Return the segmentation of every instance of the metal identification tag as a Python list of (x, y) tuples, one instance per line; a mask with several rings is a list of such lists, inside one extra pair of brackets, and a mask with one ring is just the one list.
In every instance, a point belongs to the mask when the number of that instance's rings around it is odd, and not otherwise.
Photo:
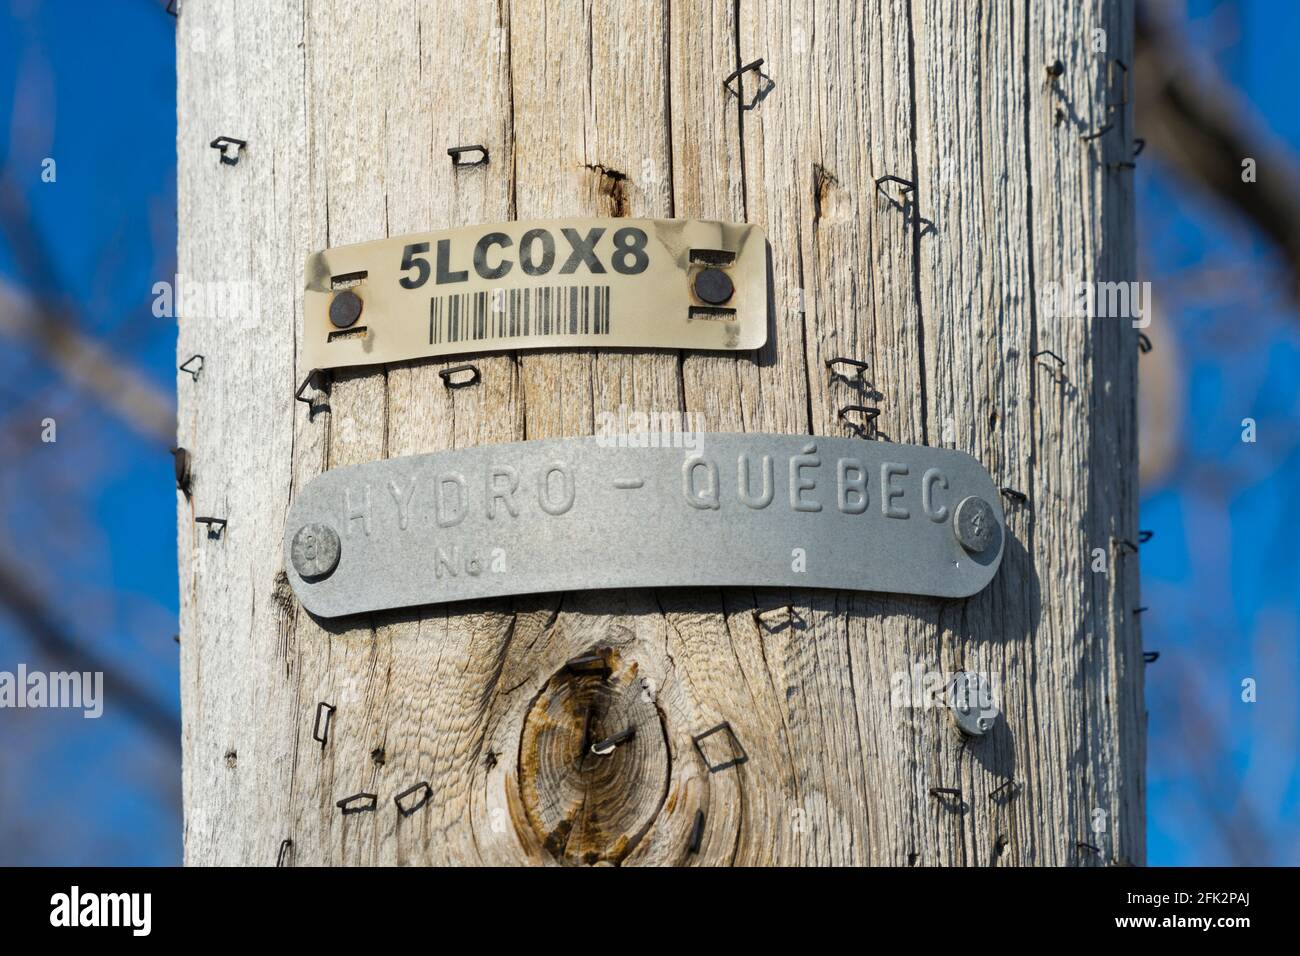
[(496, 596), (584, 589), (692, 586), (783, 586), (962, 597), (981, 591), (997, 570), (1004, 549), (1004, 518), (996, 486), (975, 458), (955, 450), (840, 438), (762, 434), (626, 435), (623, 439), (689, 439), (690, 447), (626, 447), (615, 437), (511, 443), (380, 461), (328, 471), (308, 483), (291, 507), (284, 541), (286, 570), (297, 597), (310, 612), (324, 617)]
[(309, 256), (305, 268), (304, 355), (308, 367), (318, 369), (391, 362), (424, 357), (530, 348), (615, 347), (723, 350), (759, 349), (767, 340), (768, 308), (765, 235), (757, 226), (708, 221), (621, 219), (548, 220), (467, 227), (327, 249)]

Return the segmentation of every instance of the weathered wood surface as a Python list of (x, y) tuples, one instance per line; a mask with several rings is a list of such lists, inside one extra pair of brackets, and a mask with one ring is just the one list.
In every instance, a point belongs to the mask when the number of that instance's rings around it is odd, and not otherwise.
[[(1134, 278), (1131, 172), (1119, 167), (1134, 132), (1126, 107), (1108, 112), (1107, 59), (1130, 54), (1131, 3), (822, 2), (304, 2), (185, 2), (178, 24), (180, 273), (195, 281), (250, 281), (260, 297), (254, 322), (183, 313), (177, 356), (206, 355), (200, 380), (179, 374), (179, 443), (194, 453), (193, 499), (179, 497), (186, 862), (244, 864), (296, 863), (1094, 864), (1144, 861), (1144, 726), (1136, 564), (1111, 539), (1135, 537), (1135, 333), (1124, 320), (1056, 320), (1039, 313), (1037, 293), (1049, 281)], [(591, 434), (597, 412), (627, 408), (699, 412), (707, 429), (844, 435), (837, 409), (856, 402), (879, 405), (884, 437), (966, 449), (1028, 503), (1007, 502), (1010, 543), (999, 575), (985, 592), (960, 602), (843, 593), (728, 590), (568, 594), (376, 615), (356, 630), (314, 621), (298, 606), (281, 573), (282, 523), (296, 489), (324, 469), (373, 459), (518, 439)], [(774, 337), (758, 355), (582, 352), (481, 355), (482, 385), (448, 392), (436, 374), (461, 358), (342, 372), (311, 414), (291, 396), (307, 371), (297, 360), (303, 258), (317, 248), (461, 224), (574, 215), (674, 216), (756, 221), (769, 231), (775, 287)], [(988, 738), (966, 746), (942, 709), (901, 706), (894, 688), (915, 669), (985, 671), (997, 683), (1005, 718)], [(749, 760), (711, 775), (690, 737), (727, 720)], [(838, 354), (870, 361), (870, 388), (830, 379), (823, 361)], [(468, 142), (490, 146), (487, 167), (454, 170), (444, 150)], [(638, 734), (608, 759), (583, 755), (582, 744), (634, 725)], [(221, 133), (249, 141), (237, 166), (221, 165), (207, 142)], [(721, 78), (760, 56), (767, 79), (745, 75), (743, 111)], [(402, 818), (392, 797), (422, 780), (433, 790), (424, 808)], [(343, 816), (335, 801), (364, 790), (378, 795), (377, 811)], [(567, 659), (598, 652), (609, 677), (566, 671)], [(325, 746), (311, 739), (319, 701), (335, 706)], [(724, 733), (701, 745), (715, 763), (731, 759)], [(229, 518), (220, 539), (192, 521), (197, 514)], [(1109, 574), (1091, 572), (1092, 549), (1107, 550)], [(916, 183), (910, 194), (875, 180), (890, 174)], [(1098, 140), (1081, 141), (1113, 114), (1118, 127)], [(933, 798), (930, 787), (959, 787), (960, 801)], [(689, 849), (698, 811), (704, 821), (697, 854)], [(1105, 29), (1106, 53), (1093, 51), (1094, 29)]]

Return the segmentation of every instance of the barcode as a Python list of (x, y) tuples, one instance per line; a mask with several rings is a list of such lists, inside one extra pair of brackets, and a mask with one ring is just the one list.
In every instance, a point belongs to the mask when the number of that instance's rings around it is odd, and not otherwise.
[(430, 344), (448, 343), (529, 336), (608, 335), (610, 331), (610, 286), (557, 286), (514, 289), (487, 290), (430, 298)]

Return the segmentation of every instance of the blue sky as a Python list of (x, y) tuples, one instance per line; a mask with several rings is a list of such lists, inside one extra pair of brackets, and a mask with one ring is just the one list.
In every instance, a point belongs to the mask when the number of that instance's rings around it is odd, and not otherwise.
[[(1300, 310), (1285, 296), (1280, 265), (1266, 244), (1214, 203), (1168, 176), (1154, 156), (1145, 154), (1137, 172), (1142, 277), (1152, 279), (1158, 309), (1167, 304), (1163, 347), (1175, 349), (1178, 370), (1172, 404), (1182, 405), (1177, 453), (1167, 471), (1144, 488), (1141, 525), (1157, 533), (1141, 552), (1145, 644), (1163, 655), (1147, 672), (1149, 727), (1149, 861), (1154, 864), (1300, 863), (1299, 683), (1300, 555), (1295, 536), (1300, 510), (1295, 493), (1300, 465)], [(1290, 71), (1300, 55), (1300, 4), (1260, 2), (1190, 4), (1192, 46), (1242, 91), (1261, 124), (1294, 152), (1300, 150), (1300, 113), (1294, 109)], [(1256, 421), (1257, 442), (1243, 442), (1243, 419)], [(1242, 701), (1243, 680), (1256, 681), (1256, 703)], [(1144, 377), (1143, 388), (1160, 386)]]
[[(38, 236), (53, 265), (52, 283), (76, 306), (80, 321), (166, 392), (174, 390), (175, 328), (170, 320), (154, 318), (149, 308), (152, 284), (172, 271), (175, 254), (175, 66), (173, 21), (155, 3), (128, 0), (111, 3), (12, 3), (0, 11), (0, 151), (5, 172), (20, 182)], [(67, 389), (37, 360), (8, 348), (0, 358), (0, 388), (10, 429), (25, 415), (31, 423), (4, 447), (0, 542), (31, 571), (31, 578), (56, 590), (55, 606), (67, 628), (99, 653), (120, 663), (177, 715), (175, 517), (171, 458), (165, 448), (140, 438), (87, 397)], [(99, 720), (84, 720), (79, 713), (3, 711), (0, 718), (0, 862), (119, 863), (156, 864), (180, 861), (179, 744), (165, 748), (114, 707)], [(0, 614), (0, 668), (12, 670), (19, 660), (46, 667), (10, 620)], [(24, 285), (12, 246), (0, 240), (0, 276)], [(59, 424), (56, 444), (39, 443), (39, 421), (49, 414)], [(57, 162), (55, 183), (41, 182), (41, 161), (48, 156)]]

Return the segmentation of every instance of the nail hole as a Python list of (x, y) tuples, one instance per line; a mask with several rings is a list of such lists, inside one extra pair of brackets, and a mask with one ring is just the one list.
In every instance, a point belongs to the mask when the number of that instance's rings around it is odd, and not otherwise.
[(368, 276), (368, 271), (362, 270), (354, 272), (347, 273), (331, 277), (331, 290), (337, 290), (349, 288), (357, 285)]
[(337, 340), (352, 338), (365, 338), (369, 327), (364, 326), (360, 326), (355, 328), (330, 332), (326, 341), (331, 343)]

